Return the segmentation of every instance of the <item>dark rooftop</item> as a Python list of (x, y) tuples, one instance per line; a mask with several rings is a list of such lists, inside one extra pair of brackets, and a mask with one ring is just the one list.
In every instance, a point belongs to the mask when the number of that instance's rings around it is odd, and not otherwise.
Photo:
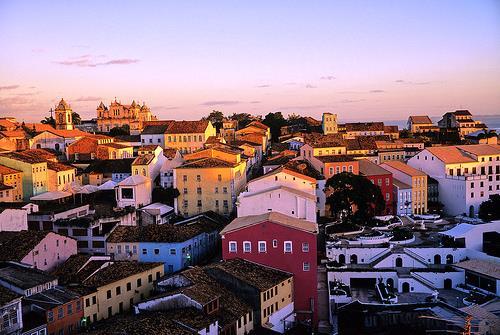
[(58, 306), (63, 305), (74, 300), (79, 299), (79, 295), (65, 288), (58, 286), (30, 296), (26, 298), (25, 297), (26, 301), (34, 304), (44, 309), (52, 309)]
[(245, 260), (237, 258), (221, 262), (208, 265), (207, 269), (214, 269), (222, 271), (262, 291), (265, 291), (279, 284), (284, 281), (293, 277), (293, 274)]
[(8, 262), (2, 262), (0, 265), (0, 279), (8, 283), (13, 286), (18, 287), (24, 290), (51, 282), (58, 278), (45, 272), (37, 269), (31, 268)]
[(3, 231), (0, 235), (0, 261), (20, 261), (32, 251), (48, 234), (53, 232), (47, 231), (23, 231), (13, 232)]
[(93, 172), (98, 173), (131, 173), (131, 165), (135, 158), (128, 158), (124, 159), (102, 160), (93, 161), (86, 169), (85, 167), (84, 173), (89, 173)]
[(12, 301), (16, 299), (21, 297), (21, 296), (14, 292), (0, 285), (0, 308), (1, 308)]

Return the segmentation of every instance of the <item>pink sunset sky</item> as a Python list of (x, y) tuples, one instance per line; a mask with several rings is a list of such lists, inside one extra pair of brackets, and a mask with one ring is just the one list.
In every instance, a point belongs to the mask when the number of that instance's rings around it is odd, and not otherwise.
[(337, 113), (341, 120), (389, 120), (404, 119), (411, 114), (439, 115), (458, 108), (467, 108), (475, 115), (500, 115), (500, 2), (496, 1), (313, 1), (71, 1), (25, 1), (3, 0), (0, 4), (0, 116), (16, 116), (19, 120), (38, 121), (49, 115), (48, 111), (63, 96), (84, 119), (96, 117), (95, 109), (101, 100), (107, 105), (115, 97), (125, 103), (145, 101), (160, 119), (197, 119), (216, 109), (228, 114), (244, 112), (261, 115), (276, 111), (319, 117), (325, 111)]

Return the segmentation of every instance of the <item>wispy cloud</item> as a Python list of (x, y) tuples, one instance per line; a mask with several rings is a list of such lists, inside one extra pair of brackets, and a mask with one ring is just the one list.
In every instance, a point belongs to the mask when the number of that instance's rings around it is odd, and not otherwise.
[(267, 88), (272, 86), (268, 84), (261, 84), (263, 85), (258, 85), (255, 87), (260, 88)]
[(9, 97), (1, 99), (0, 100), (0, 104), (3, 105), (22, 105), (29, 104), (33, 103), (33, 99), (21, 96), (15, 96), (13, 97)]
[(289, 86), (293, 85), (297, 85), (297, 83), (295, 82), (288, 82), (284, 84), (287, 85), (291, 85)]
[(262, 102), (260, 101), (251, 101), (248, 103), (253, 104), (257, 104)]
[(137, 59), (124, 58), (118, 59), (113, 59), (105, 61), (99, 61), (95, 58), (105, 58), (105, 55), (94, 56), (87, 54), (88, 55), (83, 55), (65, 60), (53, 62), (60, 65), (70, 66), (85, 67), (92, 67), (114, 65), (124, 65), (137, 63), (140, 61)]
[(200, 104), (200, 105), (204, 106), (208, 106), (219, 105), (219, 106), (226, 105), (233, 105), (241, 103), (240, 101), (226, 100), (214, 100), (212, 101), (207, 101)]
[(369, 93), (384, 93), (387, 91), (380, 89), (372, 89), (374, 90), (370, 90)]
[(433, 81), (421, 81), (423, 82), (408, 81), (401, 79), (395, 80), (396, 84), (397, 83), (408, 85), (428, 85), (434, 83)]
[(307, 84), (306, 83), (305, 88), (309, 89), (313, 89), (318, 87), (316, 86), (311, 84)]
[(98, 101), (102, 100), (102, 97), (92, 96), (82, 96), (78, 98), (73, 100), (73, 101), (78, 102), (87, 102)]
[(329, 76), (321, 76), (320, 79), (323, 80), (330, 80), (328, 81), (336, 79), (336, 77), (331, 75), (327, 75)]
[(291, 110), (289, 109), (297, 110), (316, 109), (322, 109), (330, 107), (331, 106), (317, 104), (319, 105), (294, 105), (281, 107), (278, 109), (287, 110)]
[(355, 103), (365, 101), (365, 99), (342, 99), (344, 100), (340, 100), (339, 102), (344, 104)]
[(4, 86), (0, 86), (0, 91), (3, 90), (12, 90), (16, 89), (20, 87), (19, 85), (8, 85)]

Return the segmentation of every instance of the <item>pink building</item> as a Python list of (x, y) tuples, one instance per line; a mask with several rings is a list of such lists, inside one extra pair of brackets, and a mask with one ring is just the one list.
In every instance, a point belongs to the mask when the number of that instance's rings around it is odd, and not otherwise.
[(14, 232), (2, 232), (0, 235), (0, 261), (15, 261), (31, 265), (38, 269), (45, 271), (50, 271), (67, 260), (72, 255), (77, 254), (77, 243), (74, 239), (49, 231), (31, 231), (26, 230)]
[(294, 275), (294, 289), (295, 311), (299, 319), (312, 319), (315, 326), (317, 322), (317, 239), (318, 227), (316, 223), (291, 217), (277, 212), (270, 212), (265, 214), (240, 217), (235, 219), (221, 231), (223, 256), (224, 260), (235, 258), (241, 258), (295, 274)]

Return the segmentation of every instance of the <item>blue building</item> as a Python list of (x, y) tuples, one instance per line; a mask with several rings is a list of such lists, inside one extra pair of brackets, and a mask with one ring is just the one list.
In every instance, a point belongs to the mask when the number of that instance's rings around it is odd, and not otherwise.
[(205, 213), (174, 223), (159, 225), (135, 226), (118, 226), (111, 232), (106, 241), (106, 252), (116, 260), (136, 260), (140, 262), (163, 262), (165, 266), (165, 273), (171, 273), (184, 269), (188, 266), (197, 264), (212, 257), (217, 253), (220, 244), (219, 233), (227, 222), (225, 218), (220, 217), (214, 213)]

